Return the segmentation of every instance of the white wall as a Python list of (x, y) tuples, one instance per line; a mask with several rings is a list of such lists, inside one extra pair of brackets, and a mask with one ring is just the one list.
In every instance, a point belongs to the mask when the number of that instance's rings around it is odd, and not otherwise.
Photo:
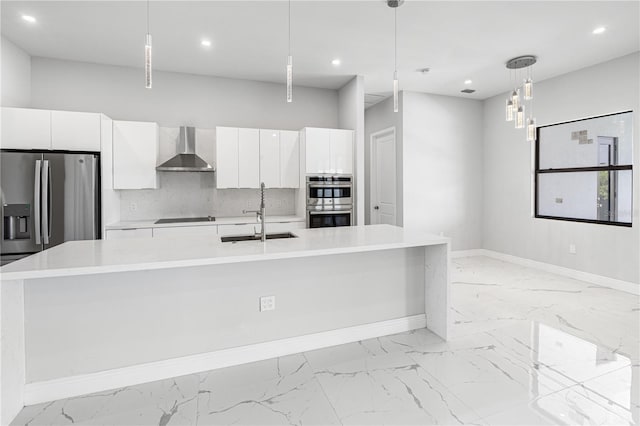
[(336, 90), (295, 87), (294, 103), (286, 103), (285, 86), (280, 84), (155, 71), (152, 90), (145, 89), (143, 71), (139, 69), (32, 57), (31, 106), (35, 108), (56, 109), (78, 111), (101, 112), (115, 120), (151, 121), (167, 127), (189, 125), (204, 128), (223, 126), (286, 129), (298, 130), (305, 126), (326, 127), (338, 127), (338, 94)]
[[(484, 248), (525, 258), (636, 283), (640, 282), (640, 230), (637, 189), (635, 193), (632, 228), (541, 219), (533, 219), (532, 194), (532, 144), (526, 142), (524, 131), (513, 129), (513, 123), (504, 122), (504, 104), (506, 93), (484, 101), (484, 181), (485, 191), (484, 214)], [(640, 112), (639, 53), (630, 55), (538, 83), (535, 87), (535, 108), (538, 126), (626, 110), (634, 110), (634, 188), (640, 188), (640, 153), (638, 120)], [(575, 244), (577, 253), (569, 255), (568, 244)]]
[(1, 84), (0, 88), (1, 96), (0, 102), (2, 106), (19, 107), (29, 107), (31, 96), (31, 58), (26, 52), (4, 37), (1, 37), (0, 61), (1, 65)]
[(365, 133), (364, 86), (364, 76), (357, 76), (339, 90), (339, 110), (338, 124), (341, 129), (355, 130), (354, 149), (355, 168), (354, 170), (356, 202), (355, 210), (356, 220), (356, 224), (365, 224), (365, 202), (364, 198), (365, 188), (365, 177), (364, 173), (365, 161)]
[(482, 136), (483, 106), (481, 101), (470, 100), (461, 98), (404, 91), (402, 99), (403, 121), (403, 156), (404, 160), (403, 175), (404, 227), (421, 230), (436, 234), (442, 233), (452, 239), (452, 250), (459, 250), (482, 248), (483, 200), (483, 141)]
[[(365, 164), (364, 168), (365, 180), (365, 224), (371, 224), (370, 176), (371, 134), (393, 127), (396, 131), (396, 218), (398, 227), (403, 225), (403, 202), (402, 198), (403, 190), (403, 174), (402, 176), (403, 164), (402, 142), (403, 130), (402, 121), (403, 111), (402, 107), (397, 113), (393, 113), (393, 98), (388, 98), (365, 110)], [(400, 104), (402, 104), (403, 93), (401, 91), (400, 96)]]

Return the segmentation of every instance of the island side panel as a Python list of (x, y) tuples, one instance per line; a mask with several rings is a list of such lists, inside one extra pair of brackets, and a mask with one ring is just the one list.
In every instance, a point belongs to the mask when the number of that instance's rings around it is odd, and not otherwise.
[(425, 310), (427, 321), (427, 328), (444, 339), (448, 341), (449, 331), (449, 318), (451, 297), (450, 296), (450, 277), (449, 244), (439, 244), (441, 245), (425, 246)]
[(23, 400), (25, 380), (25, 352), (24, 319), (24, 303), (23, 280), (11, 281), (1, 280), (0, 285), (0, 425), (8, 425), (23, 408)]
[[(425, 257), (423, 247), (232, 264), (34, 280), (25, 283), (25, 313), (27, 345), (27, 383), (49, 380), (97, 372), (286, 338), (424, 314)], [(259, 312), (259, 297), (276, 295), (275, 311)]]

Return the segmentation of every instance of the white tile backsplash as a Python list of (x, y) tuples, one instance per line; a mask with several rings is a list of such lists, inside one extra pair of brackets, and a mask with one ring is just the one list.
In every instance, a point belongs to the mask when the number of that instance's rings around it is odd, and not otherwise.
[[(121, 190), (121, 221), (179, 217), (206, 216), (210, 215), (219, 217), (232, 216), (241, 216), (243, 209), (254, 210), (259, 207), (260, 194), (258, 189), (231, 189), (217, 190), (215, 184), (215, 173), (181, 172), (159, 172), (159, 188), (146, 190)], [(295, 215), (297, 189), (267, 189), (265, 198), (267, 214), (274, 215)], [(196, 129), (196, 153), (215, 167), (215, 129)], [(175, 155), (177, 146), (178, 128), (167, 128), (161, 127), (160, 132), (158, 165)]]

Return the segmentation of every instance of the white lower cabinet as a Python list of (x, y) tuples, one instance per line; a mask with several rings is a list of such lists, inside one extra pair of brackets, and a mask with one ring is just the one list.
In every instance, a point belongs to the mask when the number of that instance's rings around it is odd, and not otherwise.
[(161, 227), (153, 229), (153, 238), (164, 237), (178, 237), (194, 235), (209, 235), (213, 238), (217, 236), (217, 225), (207, 225), (203, 226), (192, 226), (170, 227)]
[(305, 229), (305, 222), (277, 222), (275, 223), (267, 223), (266, 226), (267, 233), (272, 233), (291, 232), (295, 234), (296, 229)]
[(128, 228), (126, 229), (110, 229), (105, 231), (105, 239), (119, 239), (142, 238), (149, 238), (153, 237), (153, 228)]
[(242, 235), (253, 234), (260, 231), (260, 223), (252, 223), (250, 224), (232, 224), (218, 225), (218, 237), (236, 235)]

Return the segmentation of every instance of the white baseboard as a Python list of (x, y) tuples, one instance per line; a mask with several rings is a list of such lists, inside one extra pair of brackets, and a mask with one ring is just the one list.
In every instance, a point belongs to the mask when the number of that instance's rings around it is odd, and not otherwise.
[(451, 258), (456, 258), (474, 256), (484, 256), (528, 267), (539, 269), (548, 272), (605, 287), (629, 293), (636, 295), (640, 295), (640, 285), (634, 283), (585, 272), (547, 263), (532, 260), (502, 253), (485, 249), (475, 249), (471, 250), (455, 251), (451, 253)]
[(127, 367), (57, 379), (25, 384), (24, 405), (30, 405), (124, 387), (191, 374), (278, 357), (351, 342), (393, 334), (426, 327), (426, 314), (412, 316), (284, 339), (177, 358)]

